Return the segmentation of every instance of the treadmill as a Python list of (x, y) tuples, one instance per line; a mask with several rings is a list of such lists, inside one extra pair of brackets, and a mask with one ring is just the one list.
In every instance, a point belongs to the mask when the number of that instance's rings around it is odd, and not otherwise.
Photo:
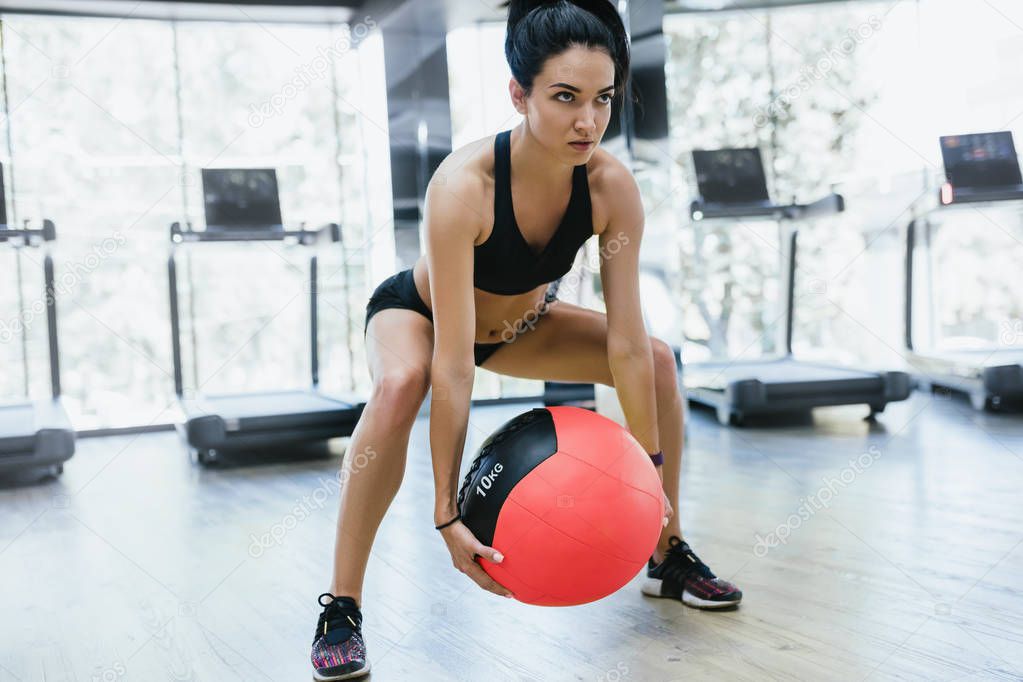
[(925, 266), (925, 274), (929, 275), (936, 270), (930, 261), (930, 243), (943, 218), (955, 212), (959, 215), (994, 207), (1003, 207), (1023, 212), (1023, 179), (1011, 131), (940, 137), (940, 142), (946, 178), (936, 197), (930, 196), (907, 227), (905, 273), (905, 340), (910, 363), (915, 371), (918, 384), (924, 389), (937, 387), (966, 394), (975, 410), (997, 410), (1009, 404), (1023, 401), (1023, 348), (990, 347), (949, 350), (920, 347), (914, 335), (914, 270), (919, 258)]
[(769, 199), (761, 151), (756, 148), (696, 150), (692, 153), (700, 197), (689, 206), (692, 221), (766, 220), (778, 222), (785, 247), (783, 271), (786, 278), (784, 313), (785, 326), (784, 353), (778, 357), (753, 360), (717, 361), (686, 364), (682, 381), (689, 401), (713, 408), (721, 425), (741, 425), (747, 417), (805, 413), (813, 408), (864, 403), (870, 407), (870, 418), (883, 411), (888, 403), (907, 399), (912, 389), (909, 374), (897, 371), (878, 372), (799, 361), (792, 356), (795, 280), (798, 230), (793, 225), (818, 216), (831, 215), (844, 211), (844, 197), (833, 193), (809, 204), (776, 204)]
[(282, 221), (275, 169), (202, 169), (206, 230), (197, 232), (188, 224), (173, 223), (170, 228), (171, 248), (168, 265), (175, 389), (185, 420), (178, 428), (201, 465), (212, 465), (228, 454), (238, 457), (250, 453), (317, 442), (351, 435), (365, 405), (350, 396), (332, 395), (319, 390), (318, 320), (317, 311), (318, 284), (317, 257), (314, 248), (309, 269), (310, 314), (311, 387), (307, 389), (240, 394), (203, 395), (200, 386), (186, 397), (183, 380), (178, 286), (175, 253), (184, 244), (197, 244), (255, 242), (279, 242), (307, 247), (340, 242), (340, 226), (332, 223), (312, 231), (301, 225), (296, 229), (286, 229)]
[[(44, 283), (51, 383), (51, 398), (7, 403), (0, 403), (0, 473), (29, 469), (44, 469), (53, 476), (63, 473), (63, 463), (71, 458), (75, 451), (75, 434), (61, 400), (61, 394), (53, 260), (47, 248), (43, 259)], [(48, 247), (56, 238), (54, 222), (43, 220), (41, 228), (34, 229), (26, 226), (21, 229), (7, 225), (6, 209), (2, 191), (2, 171), (0, 171), (0, 246), (9, 246), (15, 249)], [(19, 304), (19, 321), (25, 320), (23, 304)]]

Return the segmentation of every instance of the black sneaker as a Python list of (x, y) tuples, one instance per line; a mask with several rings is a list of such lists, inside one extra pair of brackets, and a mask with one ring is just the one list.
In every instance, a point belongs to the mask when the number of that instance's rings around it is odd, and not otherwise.
[(642, 593), (648, 596), (679, 599), (688, 606), (703, 609), (720, 609), (738, 606), (742, 598), (742, 593), (736, 586), (729, 582), (716, 577), (710, 569), (696, 556), (687, 543), (676, 536), (669, 538), (670, 547), (661, 563), (655, 565), (652, 558), (648, 562), (647, 579), (642, 586)]
[[(314, 637), (311, 654), (311, 660), (313, 667), (313, 679), (322, 681), (345, 680), (363, 676), (369, 673), (370, 667), (366, 655), (366, 650), (361, 631), (362, 615), (354, 600), (349, 597), (336, 597), (328, 592), (320, 595), (318, 601), (323, 608)], [(328, 602), (323, 601), (326, 596)]]

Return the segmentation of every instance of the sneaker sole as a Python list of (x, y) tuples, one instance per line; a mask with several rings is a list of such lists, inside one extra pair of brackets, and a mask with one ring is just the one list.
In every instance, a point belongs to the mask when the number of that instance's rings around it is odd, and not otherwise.
[(367, 661), (366, 667), (356, 671), (337, 676), (322, 676), (314, 670), (313, 673), (313, 680), (320, 682), (333, 682), (339, 680), (346, 680), (361, 677), (369, 674), (370, 670), (370, 663)]
[[(737, 607), (741, 602), (741, 598), (734, 601), (713, 601), (700, 598), (685, 590), (682, 595), (681, 601), (687, 606), (703, 610), (717, 610)], [(661, 593), (662, 584), (662, 580), (646, 578), (641, 586), (641, 590), (644, 595), (657, 598), (665, 598), (678, 599), (671, 595), (665, 595)]]

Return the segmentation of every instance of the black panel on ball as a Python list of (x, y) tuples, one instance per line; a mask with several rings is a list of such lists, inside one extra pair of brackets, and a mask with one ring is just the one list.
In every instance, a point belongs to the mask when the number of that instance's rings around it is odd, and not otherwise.
[(557, 438), (552, 416), (548, 410), (538, 408), (519, 415), (498, 428), (482, 445), (463, 481), (458, 500), (462, 521), (484, 545), (491, 546), (502, 506), (514, 486), (538, 465), (557, 452)]

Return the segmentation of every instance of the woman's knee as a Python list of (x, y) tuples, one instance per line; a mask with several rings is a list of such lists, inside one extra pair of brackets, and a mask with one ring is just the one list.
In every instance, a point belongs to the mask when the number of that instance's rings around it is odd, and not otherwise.
[(665, 342), (651, 336), (651, 345), (653, 356), (655, 383), (658, 394), (669, 395), (678, 392), (678, 380), (676, 360), (673, 349)]
[(381, 410), (383, 414), (390, 415), (400, 423), (414, 420), (429, 387), (429, 372), (426, 368), (398, 367), (387, 371), (374, 379), (370, 404)]

